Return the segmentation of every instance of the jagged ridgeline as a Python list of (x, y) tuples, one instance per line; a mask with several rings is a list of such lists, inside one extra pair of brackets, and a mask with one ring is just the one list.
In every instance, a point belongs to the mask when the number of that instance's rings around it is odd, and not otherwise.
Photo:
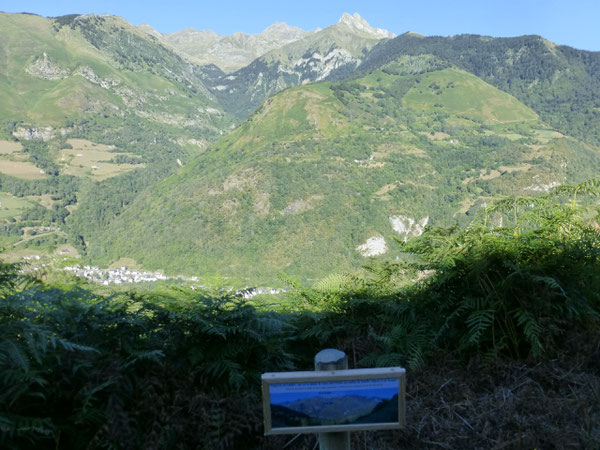
[(307, 278), (359, 267), (372, 256), (384, 259), (394, 258), (399, 254), (393, 238), (405, 239), (418, 234), (428, 224), (468, 223), (477, 210), (497, 196), (540, 193), (559, 183), (580, 181), (595, 176), (600, 165), (598, 149), (559, 132), (540, 119), (539, 114), (509, 94), (441, 58), (431, 55), (404, 55), (362, 77), (337, 83), (327, 82), (292, 88), (272, 97), (246, 121), (193, 162), (136, 199), (110, 226), (89, 241), (89, 254), (96, 260), (107, 262), (128, 254), (144, 265), (183, 272), (218, 272), (252, 280), (273, 280), (279, 270)]
[(240, 119), (244, 119), (258, 108), (266, 98), (286, 88), (325, 80), (336, 81), (352, 76), (367, 54), (379, 42), (395, 36), (391, 32), (371, 27), (366, 21), (357, 14), (344, 14), (338, 23), (324, 29), (306, 33), (303, 38), (271, 50), (233, 73), (224, 73), (215, 66), (207, 66), (203, 68), (205, 84), (221, 103), (226, 111)]

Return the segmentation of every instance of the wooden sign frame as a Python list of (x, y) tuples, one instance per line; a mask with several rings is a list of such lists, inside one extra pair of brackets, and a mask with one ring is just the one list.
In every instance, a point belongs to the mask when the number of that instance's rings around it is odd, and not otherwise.
[[(406, 374), (404, 368), (398, 367), (387, 368), (292, 372), (266, 373), (262, 375), (262, 386), (265, 435), (282, 434), (315, 433), (404, 428), (406, 422), (405, 407)], [(307, 398), (318, 406), (331, 408), (329, 414), (337, 417), (322, 418), (312, 417), (289, 408), (290, 405), (297, 405)], [(375, 412), (379, 407), (379, 412), (386, 408), (387, 419), (395, 412), (394, 398), (397, 394), (397, 420), (378, 421), (373, 418), (384, 414)], [(341, 406), (345, 402), (354, 402), (354, 409), (358, 408), (357, 413), (350, 411), (336, 411), (336, 400)], [(377, 405), (368, 413), (363, 409), (361, 414), (360, 408), (371, 409), (371, 405)], [(338, 417), (346, 414), (358, 414), (350, 417)]]

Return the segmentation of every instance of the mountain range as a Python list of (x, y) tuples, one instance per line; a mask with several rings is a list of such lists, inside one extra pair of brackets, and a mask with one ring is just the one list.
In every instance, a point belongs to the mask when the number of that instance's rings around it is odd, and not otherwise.
[(281, 406), (306, 415), (310, 417), (320, 419), (324, 421), (340, 422), (349, 421), (366, 414), (370, 413), (384, 399), (357, 395), (346, 395), (338, 397), (326, 398), (317, 396), (285, 403)]
[(211, 30), (205, 30), (199, 31), (191, 28), (169, 34), (161, 35), (162, 39), (174, 48), (188, 56), (201, 65), (214, 64), (225, 72), (235, 71), (249, 64), (255, 59), (272, 50), (280, 48), (285, 45), (299, 40), (317, 31), (304, 31), (298, 27), (290, 26), (284, 23), (276, 23), (266, 28), (263, 32), (256, 34), (247, 34), (240, 32), (227, 36), (220, 35)]
[(385, 399), (358, 395), (346, 395), (338, 397), (313, 397), (285, 403), (281, 405), (271, 404), (271, 420), (273, 428), (296, 426), (308, 426), (341, 425), (363, 423), (367, 424), (380, 423), (398, 423), (398, 396), (396, 395), (389, 399)]
[[(155, 37), (159, 38), (200, 65), (214, 64), (224, 72), (233, 72), (247, 66), (254, 60), (270, 52), (281, 48), (314, 35), (318, 35), (315, 40), (322, 40), (327, 33), (321, 33), (321, 29), (306, 31), (279, 21), (266, 28), (263, 32), (256, 34), (247, 34), (240, 32), (227, 36), (220, 35), (211, 30), (197, 30), (190, 28), (173, 33), (161, 34), (148, 25), (141, 25), (139, 28)], [(371, 27), (358, 13), (351, 15), (346, 13), (340, 18), (337, 28), (343, 28), (352, 35), (373, 39), (394, 38), (394, 34), (388, 31)]]
[[(419, 234), (428, 225), (468, 224), (476, 212), (497, 197), (538, 194), (562, 183), (572, 183), (596, 176), (600, 165), (600, 54), (558, 45), (537, 36), (497, 38), (479, 36), (427, 37), (408, 32), (399, 36), (372, 27), (358, 15), (345, 14), (338, 23), (321, 30), (305, 31), (279, 23), (256, 35), (220, 36), (210, 31), (185, 30), (164, 36), (148, 26), (135, 27), (115, 16), (77, 15), (49, 18), (25, 14), (0, 14), (0, 124), (0, 193), (25, 203), (0, 217), (6, 233), (0, 240), (9, 255), (29, 247), (52, 249), (68, 241), (88, 261), (103, 265), (129, 259), (145, 267), (189, 274), (220, 274), (246, 282), (273, 282), (280, 270), (310, 280), (333, 272), (354, 270), (373, 258), (389, 261), (399, 255), (393, 243)], [(23, 239), (30, 230), (50, 226), (43, 239)]]

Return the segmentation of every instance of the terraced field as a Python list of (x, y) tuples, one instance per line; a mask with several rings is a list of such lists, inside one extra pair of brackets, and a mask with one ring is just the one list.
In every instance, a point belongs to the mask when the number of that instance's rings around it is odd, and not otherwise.
[(137, 168), (145, 167), (145, 164), (117, 163), (115, 159), (120, 156), (131, 157), (132, 153), (120, 152), (116, 152), (114, 147), (102, 144), (98, 144), (84, 139), (69, 139), (67, 142), (72, 148), (60, 150), (60, 162), (63, 166), (62, 173), (66, 175), (71, 175), (81, 177), (90, 177), (97, 181), (101, 181), (116, 176), (126, 173)]
[(19, 153), (22, 149), (21, 143), (12, 141), (0, 140), (0, 155), (10, 155), (15, 153)]
[(19, 178), (32, 180), (45, 178), (46, 176), (43, 170), (37, 167), (31, 163), (26, 161), (17, 161), (0, 157), (0, 173)]

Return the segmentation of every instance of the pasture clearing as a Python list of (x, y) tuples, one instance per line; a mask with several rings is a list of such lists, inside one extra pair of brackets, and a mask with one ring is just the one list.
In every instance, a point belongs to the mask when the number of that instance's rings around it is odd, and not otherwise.
[(421, 131), (420, 134), (425, 136), (431, 140), (434, 141), (445, 140), (451, 137), (449, 134), (442, 132), (429, 132)]
[(430, 113), (438, 111), (461, 115), (491, 124), (537, 120), (538, 116), (535, 112), (512, 96), (498, 89), (469, 73), (458, 69), (449, 68), (424, 74), (420, 78), (420, 82), (412, 86), (403, 99), (403, 104), (414, 109)]
[(41, 206), (47, 209), (51, 209), (55, 202), (50, 194), (45, 194), (41, 195), (32, 195), (26, 196), (27, 200), (37, 203)]
[(137, 164), (115, 163), (110, 161), (119, 156), (133, 156), (133, 154), (124, 152), (114, 152), (115, 147), (102, 144), (98, 144), (84, 139), (70, 139), (66, 142), (73, 148), (60, 150), (60, 159), (59, 163), (63, 165), (62, 173), (66, 175), (71, 175), (79, 177), (90, 177), (97, 181), (101, 181), (116, 176), (126, 173), (136, 168), (144, 167), (144, 164)]
[(30, 202), (26, 200), (12, 196), (11, 194), (5, 193), (0, 193), (0, 219), (8, 218), (18, 216), (25, 210), (32, 206)]
[(520, 134), (514, 133), (508, 133), (504, 134), (499, 134), (499, 136), (503, 137), (512, 141), (516, 141), (524, 138), (524, 136)]
[(80, 255), (76, 249), (70, 244), (62, 244), (52, 251), (48, 249), (40, 248), (17, 247), (7, 248), (4, 252), (0, 254), (0, 260), (9, 263), (14, 263), (26, 261), (33, 265), (37, 264), (41, 261), (57, 263), (75, 258), (75, 259), (80, 258)]
[(500, 166), (499, 169), (500, 172), (505, 172), (509, 173), (523, 171), (529, 171), (533, 166), (532, 164), (524, 163), (523, 164), (512, 166)]
[(27, 260), (33, 262), (38, 261), (46, 256), (43, 253), (36, 249), (26, 248), (12, 249), (8, 249), (4, 252), (0, 254), (0, 258), (3, 262), (10, 263), (15, 263), (19, 262), (23, 260)]
[(469, 198), (465, 198), (459, 203), (460, 207), (458, 211), (453, 214), (453, 217), (455, 217), (459, 214), (466, 214), (472, 206), (476, 203), (474, 199)]
[(14, 161), (10, 159), (0, 157), (0, 173), (18, 178), (27, 179), (42, 179), (46, 177), (44, 171), (28, 161)]
[(0, 155), (10, 155), (8, 154), (18, 153), (22, 151), (22, 147), (20, 143), (18, 142), (4, 140), (0, 140)]
[(555, 139), (562, 138), (566, 137), (564, 135), (557, 131), (548, 129), (545, 129), (541, 130), (534, 130), (535, 136), (542, 144), (546, 144), (552, 140)]
[(60, 256), (66, 258), (79, 258), (80, 256), (79, 252), (71, 245), (69, 244), (64, 244), (57, 247), (54, 253), (54, 256)]

